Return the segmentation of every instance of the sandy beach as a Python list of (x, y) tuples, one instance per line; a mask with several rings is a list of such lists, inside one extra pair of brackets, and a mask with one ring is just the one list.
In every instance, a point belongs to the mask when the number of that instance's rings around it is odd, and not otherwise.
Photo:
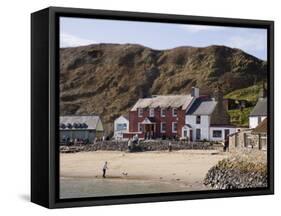
[[(214, 150), (184, 150), (172, 152), (155, 152), (129, 153), (113, 151), (81, 152), (77, 153), (63, 154), (60, 155), (60, 171), (61, 181), (63, 184), (61, 192), (67, 197), (72, 195), (75, 196), (83, 196), (83, 194), (71, 193), (67, 191), (77, 187), (75, 191), (83, 189), (91, 184), (100, 186), (115, 183), (121, 187), (125, 182), (127, 190), (130, 184), (134, 184), (131, 188), (138, 188), (138, 183), (144, 187), (141, 191), (146, 193), (144, 185), (150, 182), (150, 187), (158, 192), (166, 191), (174, 190), (179, 191), (202, 190), (207, 189), (203, 184), (203, 180), (208, 170), (220, 160), (227, 157), (227, 154), (219, 153)], [(108, 162), (107, 179), (102, 179), (102, 168), (106, 160)], [(78, 185), (78, 181), (82, 183), (83, 187)], [(122, 193), (119, 188), (116, 194)], [(126, 190), (125, 195), (131, 192)], [(111, 191), (114, 195), (115, 193), (111, 188)], [(170, 189), (166, 185), (171, 185)], [(147, 189), (149, 193), (152, 190)], [(163, 187), (159, 186), (163, 183)], [(138, 193), (133, 191), (132, 193)]]

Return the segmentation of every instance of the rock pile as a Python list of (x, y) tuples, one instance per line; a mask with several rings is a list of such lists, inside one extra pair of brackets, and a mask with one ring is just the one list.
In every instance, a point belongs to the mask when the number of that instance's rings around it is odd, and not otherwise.
[[(233, 189), (248, 188), (267, 187), (267, 165), (265, 156), (261, 156), (264, 152), (250, 152), (246, 154), (242, 153), (239, 155), (231, 156), (231, 157), (223, 160), (209, 170), (204, 180), (204, 184), (210, 186), (215, 189)], [(252, 154), (250, 157), (247, 154)]]

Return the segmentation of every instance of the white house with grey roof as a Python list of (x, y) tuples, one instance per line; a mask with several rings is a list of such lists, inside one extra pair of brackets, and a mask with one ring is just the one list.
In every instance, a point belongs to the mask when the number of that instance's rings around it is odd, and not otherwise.
[(67, 116), (60, 116), (60, 142), (63, 143), (76, 140), (78, 140), (84, 142), (88, 141), (89, 143), (93, 143), (96, 137), (101, 137), (103, 133), (103, 125), (99, 116), (95, 115), (71, 115)]
[(267, 98), (260, 97), (257, 103), (252, 111), (249, 116), (249, 127), (252, 128), (256, 128), (267, 116)]
[(185, 125), (182, 129), (182, 139), (186, 138), (192, 141), (201, 140), (216, 141), (220, 141), (224, 140), (230, 134), (236, 132), (236, 127), (231, 125), (230, 126), (229, 116), (223, 104), (223, 100), (222, 93), (217, 92), (215, 98), (211, 98), (206, 96), (201, 96), (195, 99), (191, 107), (187, 110), (185, 118)]

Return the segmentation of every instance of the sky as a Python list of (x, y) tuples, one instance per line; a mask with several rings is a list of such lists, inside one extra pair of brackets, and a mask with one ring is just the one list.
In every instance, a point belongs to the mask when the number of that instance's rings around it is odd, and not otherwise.
[(124, 21), (112, 20), (78, 18), (60, 17), (60, 47), (72, 47), (97, 43), (116, 43), (123, 44), (127, 43), (138, 44), (159, 50), (174, 48), (180, 46), (204, 47), (212, 45), (224, 45), (229, 47), (241, 49), (246, 52), (262, 60), (267, 60), (267, 29), (212, 26), (180, 24), (157, 23), (149, 22)]

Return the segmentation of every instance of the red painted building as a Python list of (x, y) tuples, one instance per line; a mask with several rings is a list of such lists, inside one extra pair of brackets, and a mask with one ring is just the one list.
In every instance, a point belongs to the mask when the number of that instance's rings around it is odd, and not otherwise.
[(192, 104), (195, 98), (199, 96), (199, 89), (193, 88), (191, 95), (160, 95), (154, 96), (150, 98), (140, 98), (129, 112), (129, 132), (124, 134), (123, 133), (123, 138), (130, 138), (138, 133), (138, 138), (167, 138), (182, 137), (182, 128), (185, 124), (185, 116), (186, 112)]

